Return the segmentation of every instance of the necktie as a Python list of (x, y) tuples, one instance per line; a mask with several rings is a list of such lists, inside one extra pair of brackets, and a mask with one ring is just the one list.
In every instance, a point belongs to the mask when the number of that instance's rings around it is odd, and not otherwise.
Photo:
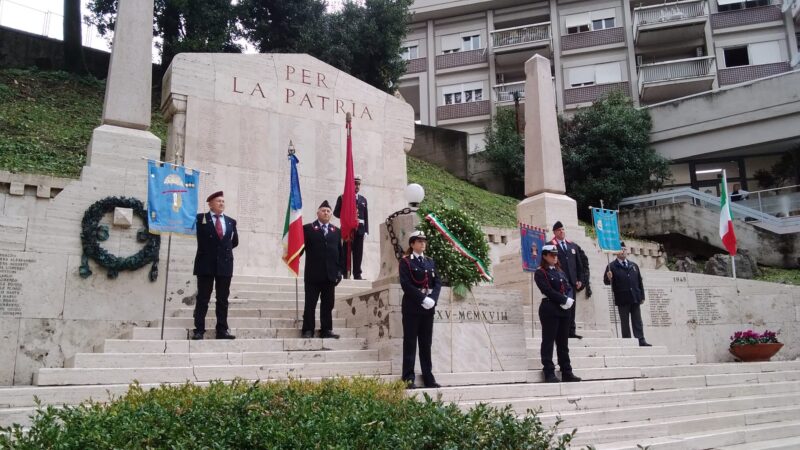
[(218, 236), (221, 240), (223, 237), (223, 232), (220, 215), (215, 215), (216, 220), (215, 223), (215, 228)]
[(627, 261), (623, 261), (623, 267), (627, 269), (628, 268), (628, 264)]
[(563, 240), (561, 243), (562, 252), (567, 253), (567, 249), (566, 244)]
[(325, 224), (323, 226), (323, 232), (324, 236), (327, 236), (328, 232), (328, 226), (329, 225)]

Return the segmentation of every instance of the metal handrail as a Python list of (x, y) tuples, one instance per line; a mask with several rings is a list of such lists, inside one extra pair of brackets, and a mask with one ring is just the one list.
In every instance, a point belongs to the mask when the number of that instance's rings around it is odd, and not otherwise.
[(644, 84), (647, 83), (667, 81), (710, 76), (714, 74), (714, 61), (715, 57), (710, 56), (705, 57), (689, 58), (685, 59), (642, 65), (638, 67), (639, 73), (639, 81), (640, 93)]
[(551, 22), (537, 23), (539, 24), (526, 25), (490, 31), (492, 47), (497, 48), (508, 46), (543, 41), (551, 40)]
[(656, 5), (634, 8), (634, 30), (638, 29), (639, 26), (649, 24), (671, 22), (708, 16), (709, 13), (706, 0), (686, 0)]
[[(671, 190), (663, 191), (625, 198), (619, 204), (620, 209), (625, 206), (635, 206), (643, 204), (652, 204), (647, 206), (660, 204), (684, 203), (690, 202), (694, 205), (708, 209), (720, 209), (720, 197), (698, 191), (689, 187), (684, 187)], [(732, 202), (730, 204), (735, 219), (742, 220), (747, 219), (746, 222), (778, 233), (795, 231), (786, 231), (787, 228), (796, 228), (800, 223), (800, 216), (778, 217)]]

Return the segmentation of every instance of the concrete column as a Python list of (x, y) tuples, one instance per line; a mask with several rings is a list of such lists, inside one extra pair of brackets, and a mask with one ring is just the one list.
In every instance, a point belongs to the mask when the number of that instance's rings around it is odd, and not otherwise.
[(434, 24), (433, 20), (427, 20), (427, 53), (428, 57), (427, 84), (427, 92), (424, 93), (428, 96), (429, 126), (437, 126), (437, 121), (436, 108), (438, 104), (438, 100), (436, 96), (436, 66), (435, 62), (436, 58), (436, 50), (434, 30)]
[(178, 164), (184, 164), (185, 148), (185, 134), (186, 118), (187, 96), (179, 94), (170, 94), (170, 96), (162, 102), (161, 110), (164, 117), (164, 120), (168, 122), (168, 130), (167, 145), (165, 159)]
[(496, 74), (496, 64), (494, 56), (493, 40), (491, 34), (494, 29), (493, 10), (487, 10), (487, 46), (489, 70), (489, 81), (488, 92), (492, 107), (490, 109), (490, 113), (493, 118), (495, 114), (497, 106), (494, 95), (494, 89), (493, 89), (497, 79)]
[(624, 17), (623, 26), (625, 30), (627, 55), (629, 76), (629, 84), (631, 88), (631, 97), (635, 107), (639, 107), (639, 93), (638, 76), (636, 64), (635, 46), (633, 28), (633, 21), (630, 0), (623, 0), (622, 4)]
[(129, 128), (145, 130), (150, 128), (151, 108), (152, 63), (152, 42), (153, 0), (120, 0), (107, 81), (102, 121), (103, 124), (113, 125)]
[(788, 53), (789, 57), (789, 62), (794, 61), (797, 56), (798, 52), (798, 46), (796, 34), (796, 28), (794, 23), (794, 19), (792, 13), (792, 8), (789, 8), (784, 14), (784, 19), (786, 24), (787, 40)]
[(558, 112), (563, 113), (565, 108), (563, 99), (564, 85), (563, 72), (561, 60), (560, 39), (560, 20), (558, 15), (557, 0), (550, 0), (549, 4), (550, 8), (550, 15), (552, 43), (552, 50), (554, 59), (555, 87), (556, 94), (555, 98)]

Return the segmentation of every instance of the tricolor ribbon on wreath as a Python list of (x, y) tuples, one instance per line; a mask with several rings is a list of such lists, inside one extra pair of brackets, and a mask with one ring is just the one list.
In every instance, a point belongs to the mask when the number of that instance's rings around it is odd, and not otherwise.
[(493, 279), (485, 264), (463, 245), (447, 228), (433, 213), (424, 216), (426, 220), (447, 240), (456, 251), (469, 260), (474, 263), (478, 271), (483, 278), (492, 283)]

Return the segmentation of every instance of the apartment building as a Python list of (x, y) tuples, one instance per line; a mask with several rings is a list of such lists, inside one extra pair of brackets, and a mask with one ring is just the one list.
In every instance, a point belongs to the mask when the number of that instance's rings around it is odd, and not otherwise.
[[(550, 59), (558, 112), (567, 114), (588, 105), (610, 90), (622, 90), (640, 107), (650, 107), (707, 92), (719, 91), (792, 71), (798, 62), (798, 34), (800, 30), (800, 0), (548, 0), (416, 0), (412, 7), (413, 22), (404, 42), (403, 57), (408, 60), (407, 72), (400, 80), (399, 93), (414, 107), (417, 123), (468, 132), (469, 153), (482, 151), (485, 128), (498, 108), (513, 107), (515, 95), (524, 103), (524, 62), (537, 53)], [(699, 148), (693, 155), (670, 158), (676, 161), (677, 185), (692, 184), (695, 163), (713, 165), (717, 158)], [(759, 148), (755, 151), (761, 159), (752, 166), (766, 167), (783, 150)], [(744, 167), (748, 149), (733, 159), (743, 183), (753, 174)], [(792, 111), (800, 121), (800, 100)], [(753, 98), (750, 106), (757, 110), (759, 98)]]

